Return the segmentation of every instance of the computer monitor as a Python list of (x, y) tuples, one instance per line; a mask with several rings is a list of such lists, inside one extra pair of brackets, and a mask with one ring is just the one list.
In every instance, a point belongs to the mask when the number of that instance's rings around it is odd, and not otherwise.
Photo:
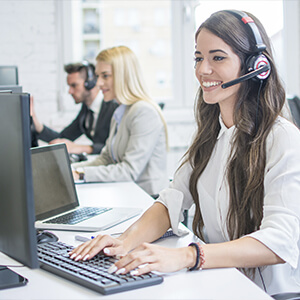
[(9, 86), (0, 85), (0, 93), (6, 92), (7, 94), (7, 92), (12, 93), (22, 93), (22, 86), (14, 85), (7, 85)]
[(0, 85), (17, 85), (19, 84), (18, 73), (18, 67), (16, 66), (0, 66)]
[(35, 219), (35, 214), (31, 165), (31, 154), (30, 150), (31, 144), (29, 102), (29, 94), (0, 93), (0, 118), (1, 122), (0, 131), (1, 150), (0, 161), (1, 170), (0, 177), (0, 251), (21, 263), (31, 268), (38, 268), (36, 231), (34, 225)]

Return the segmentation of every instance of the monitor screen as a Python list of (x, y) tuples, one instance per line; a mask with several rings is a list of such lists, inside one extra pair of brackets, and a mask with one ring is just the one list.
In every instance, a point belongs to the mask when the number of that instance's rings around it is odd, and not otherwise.
[(17, 66), (0, 66), (0, 85), (17, 85), (19, 84), (18, 75), (18, 70)]
[(30, 124), (29, 103), (29, 94), (0, 93), (0, 117), (2, 125), (0, 129), (1, 150), (0, 159), (1, 170), (0, 175), (0, 192), (0, 251), (32, 269), (38, 267), (36, 232), (34, 225), (35, 219), (35, 213), (33, 193), (31, 157), (30, 147), (31, 145)]
[[(78, 206), (78, 202), (74, 183), (69, 164), (69, 159), (67, 150), (65, 144), (47, 145), (49, 146), (31, 148), (31, 152), (33, 183), (33, 189), (35, 201), (35, 210), (36, 220), (39, 220), (48, 218), (74, 208)], [(53, 178), (53, 180), (49, 180), (49, 178)]]

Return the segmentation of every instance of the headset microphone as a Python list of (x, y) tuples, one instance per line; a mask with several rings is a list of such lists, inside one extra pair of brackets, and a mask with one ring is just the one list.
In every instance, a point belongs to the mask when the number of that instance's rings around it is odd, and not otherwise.
[(234, 85), (250, 79), (256, 77), (254, 76), (263, 75), (261, 74), (267, 72), (270, 70), (270, 66), (267, 64), (265, 64), (257, 69), (246, 74), (238, 78), (223, 84), (220, 86), (224, 89)]

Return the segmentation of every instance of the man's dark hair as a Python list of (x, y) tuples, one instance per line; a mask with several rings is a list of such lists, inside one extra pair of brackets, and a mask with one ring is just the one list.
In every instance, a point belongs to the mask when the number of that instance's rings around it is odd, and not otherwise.
[(88, 76), (88, 72), (87, 70), (88, 66), (92, 71), (94, 75), (95, 71), (95, 67), (94, 65), (90, 63), (87, 65), (88, 64), (78, 63), (71, 63), (64, 66), (64, 70), (69, 74), (76, 73), (78, 72), (82, 75), (80, 76), (86, 80)]

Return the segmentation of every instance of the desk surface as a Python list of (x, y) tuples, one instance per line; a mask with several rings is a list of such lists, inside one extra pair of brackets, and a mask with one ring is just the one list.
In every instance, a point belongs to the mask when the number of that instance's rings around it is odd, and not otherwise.
[[(29, 279), (27, 286), (4, 290), (0, 291), (0, 299), (99, 299), (104, 297), (108, 299), (220, 299), (228, 299), (232, 300), (237, 299), (272, 299), (251, 281), (237, 270), (233, 268), (206, 270), (193, 272), (189, 272), (185, 270), (178, 272), (164, 275), (164, 282), (159, 285), (149, 287), (107, 296), (102, 295), (65, 279), (57, 276), (41, 269), (32, 270), (26, 267), (14, 267), (13, 270), (18, 273)], [(76, 186), (81, 205), (116, 206), (126, 206), (139, 207), (145, 209), (149, 207), (153, 203), (153, 199), (134, 183), (125, 183), (87, 184)], [(179, 238), (173, 236), (156, 242), (162, 245), (170, 247), (180, 247), (188, 245), (193, 239), (193, 234), (191, 233), (183, 237)], [(56, 231), (61, 241), (74, 245), (80, 244), (74, 238), (76, 232), (62, 232)], [(125, 230), (136, 218), (135, 218), (111, 228), (106, 232), (111, 233), (121, 232)], [(18, 263), (0, 252), (0, 264), (9, 265), (18, 265)], [(84, 232), (84, 235), (90, 235)]]

